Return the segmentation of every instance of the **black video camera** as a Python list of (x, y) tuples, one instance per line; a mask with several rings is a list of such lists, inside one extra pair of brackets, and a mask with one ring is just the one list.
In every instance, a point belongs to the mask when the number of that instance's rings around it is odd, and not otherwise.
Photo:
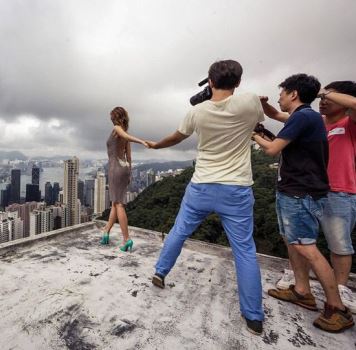
[(276, 137), (272, 132), (265, 128), (263, 124), (261, 123), (257, 123), (255, 127), (254, 132), (258, 133), (259, 134), (263, 134), (263, 135), (268, 137), (272, 142)]
[[(190, 101), (191, 105), (195, 106), (196, 105), (210, 99), (212, 96), (212, 91), (209, 85), (208, 85), (201, 91), (195, 95), (190, 98)], [(201, 86), (206, 85), (204, 84), (208, 83), (209, 78), (207, 78), (203, 80), (197, 85)]]
[[(195, 95), (190, 98), (190, 102), (192, 106), (194, 106), (207, 100), (210, 100), (212, 96), (212, 90), (208, 84), (202, 91), (201, 91)], [(270, 140), (274, 140), (275, 136), (272, 132), (265, 128), (263, 124), (259, 123), (257, 123), (255, 129), (253, 130), (257, 133), (262, 134), (268, 137)], [(206, 78), (202, 81), (197, 85), (202, 86), (208, 83), (209, 78)]]

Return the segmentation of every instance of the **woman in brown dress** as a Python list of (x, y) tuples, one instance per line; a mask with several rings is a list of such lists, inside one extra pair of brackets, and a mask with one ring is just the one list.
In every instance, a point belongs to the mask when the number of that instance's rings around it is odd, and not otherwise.
[(110, 114), (114, 127), (107, 141), (107, 149), (109, 161), (108, 179), (109, 183), (109, 195), (112, 205), (108, 222), (104, 228), (101, 244), (108, 244), (110, 231), (117, 218), (120, 226), (123, 237), (123, 241), (120, 246), (120, 250), (125, 251), (132, 249), (133, 243), (129, 236), (128, 227), (128, 222), (125, 209), (127, 188), (130, 182), (131, 174), (131, 151), (130, 142), (136, 142), (148, 147), (145, 141), (128, 134), (129, 119), (127, 111), (122, 107), (115, 107)]

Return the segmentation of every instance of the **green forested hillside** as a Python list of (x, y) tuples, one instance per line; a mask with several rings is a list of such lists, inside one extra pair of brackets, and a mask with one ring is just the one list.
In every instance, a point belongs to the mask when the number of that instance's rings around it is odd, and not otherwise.
[[(168, 233), (173, 224), (181, 202), (186, 187), (192, 176), (194, 168), (190, 167), (185, 170), (181, 175), (174, 177), (169, 177), (150, 186), (144, 191), (132, 202), (128, 204), (127, 209), (128, 217), (130, 225), (136, 226)], [(276, 161), (271, 158), (266, 156), (261, 152), (253, 151), (254, 190), (256, 200), (255, 207), (255, 238), (260, 252), (285, 256), (285, 249), (278, 234), (277, 223), (274, 208), (274, 188), (276, 173), (275, 169), (270, 168), (270, 164)], [(217, 215), (212, 214), (199, 227), (192, 237), (197, 239), (219, 244), (228, 245), (227, 239), (219, 219)]]
[[(193, 174), (193, 167), (188, 167), (181, 175), (174, 177), (168, 177), (148, 187), (133, 201), (127, 205), (128, 220), (130, 225), (167, 233), (174, 223), (185, 189)], [(275, 192), (276, 174), (277, 170), (271, 165), (278, 160), (265, 155), (263, 152), (253, 150), (252, 155), (252, 165), (254, 177), (254, 183), (253, 187), (255, 199), (254, 214), (254, 235), (258, 252), (283, 257), (287, 257), (287, 252), (283, 242), (278, 232), (278, 227), (275, 209)], [(217, 215), (212, 214), (204, 221), (193, 235), (192, 238), (224, 245), (228, 245), (227, 239), (219, 219)], [(328, 254), (325, 241), (322, 235), (320, 236), (319, 246), (324, 254)], [(354, 259), (353, 267), (353, 271), (356, 271), (356, 259)], [(102, 217), (107, 220), (108, 216), (107, 210)], [(356, 244), (356, 233), (354, 229), (353, 238)]]

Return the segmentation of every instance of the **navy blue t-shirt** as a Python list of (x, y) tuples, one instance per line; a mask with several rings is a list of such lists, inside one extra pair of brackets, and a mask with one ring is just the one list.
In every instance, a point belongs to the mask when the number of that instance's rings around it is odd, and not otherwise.
[(329, 185), (327, 173), (328, 155), (328, 144), (326, 131), (322, 116), (308, 105), (302, 105), (293, 112), (277, 136), (279, 138), (292, 141), (282, 150), (279, 167), (277, 186), (278, 191), (282, 192), (288, 195), (304, 197), (305, 195), (309, 195), (315, 198), (319, 198), (325, 196), (329, 190)]

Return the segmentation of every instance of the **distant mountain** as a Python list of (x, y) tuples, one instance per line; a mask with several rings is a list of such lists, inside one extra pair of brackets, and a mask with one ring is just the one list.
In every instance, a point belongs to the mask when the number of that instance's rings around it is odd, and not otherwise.
[(146, 171), (150, 169), (152, 169), (155, 171), (167, 171), (170, 169), (174, 170), (179, 169), (184, 169), (188, 167), (193, 165), (193, 160), (188, 160), (190, 161), (179, 161), (159, 162), (154, 162), (142, 164), (135, 166), (135, 169), (137, 169), (140, 171)]
[(0, 160), (8, 159), (11, 160), (20, 160), (24, 161), (28, 159), (28, 157), (21, 152), (19, 151), (4, 151), (0, 150)]
[(41, 156), (31, 157), (32, 160), (43, 161), (49, 160), (50, 161), (56, 161), (72, 159), (74, 157), (72, 156), (66, 156), (56, 155), (54, 156), (49, 157)]

